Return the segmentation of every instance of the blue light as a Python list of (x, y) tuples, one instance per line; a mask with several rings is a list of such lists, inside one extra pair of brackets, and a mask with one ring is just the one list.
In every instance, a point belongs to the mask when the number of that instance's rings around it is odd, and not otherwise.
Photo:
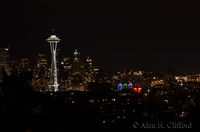
[(118, 91), (122, 91), (122, 84), (120, 82), (118, 85)]
[(118, 88), (122, 88), (122, 84), (120, 82), (118, 85)]

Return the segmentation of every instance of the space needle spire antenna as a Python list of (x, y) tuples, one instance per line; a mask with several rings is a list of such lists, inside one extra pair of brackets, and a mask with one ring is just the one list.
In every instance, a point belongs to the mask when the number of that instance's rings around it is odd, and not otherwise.
[(59, 83), (58, 85), (57, 80), (57, 72), (56, 59), (56, 55), (57, 43), (61, 41), (60, 40), (56, 35), (55, 36), (54, 29), (52, 29), (53, 35), (50, 35), (52, 36), (48, 38), (47, 41), (48, 42), (50, 43), (51, 55), (51, 67), (50, 76), (50, 80), (48, 85), (49, 87), (49, 91), (53, 91), (52, 90), (55, 92), (59, 91), (58, 90)]

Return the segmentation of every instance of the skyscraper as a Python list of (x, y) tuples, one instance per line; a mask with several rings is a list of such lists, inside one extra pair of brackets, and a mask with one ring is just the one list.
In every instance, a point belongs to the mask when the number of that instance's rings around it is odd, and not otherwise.
[(72, 69), (73, 73), (73, 75), (80, 75), (80, 54), (77, 50), (76, 48), (73, 55)]
[(92, 82), (92, 70), (93, 72), (92, 65), (92, 60), (88, 55), (87, 57), (84, 69), (84, 81), (85, 83), (90, 82)]
[[(59, 84), (57, 82), (57, 68), (56, 59), (57, 43), (61, 41), (60, 40), (57, 36), (56, 38), (56, 35), (51, 35), (51, 37), (50, 37), (46, 40), (50, 43), (51, 55), (51, 64), (50, 79), (49, 86), (49, 90), (52, 90), (52, 87), (54, 92), (58, 91), (58, 88)], [(54, 29), (53, 30), (54, 32)]]
[(88, 55), (87, 57), (86, 64), (89, 71), (92, 72), (92, 60)]
[(61, 61), (60, 74), (60, 84), (64, 86), (64, 87), (69, 85), (68, 80), (69, 77), (71, 76), (72, 70), (71, 57), (64, 57), (62, 63)]
[(6, 72), (8, 73), (6, 74), (10, 74), (9, 71), (10, 73), (9, 68), (9, 45), (8, 48), (0, 48), (0, 82), (2, 82), (2, 76), (3, 78), (2, 71), (3, 66), (4, 67)]
[(20, 65), (21, 72), (22, 71), (28, 71), (30, 68), (30, 59), (26, 54), (22, 59)]
[(35, 82), (38, 82), (34, 84), (37, 89), (35, 90), (40, 90), (47, 87), (48, 77), (48, 69), (47, 62), (47, 58), (45, 54), (38, 54), (38, 55), (37, 59), (36, 57), (37, 65), (35, 69), (35, 77), (34, 75), (35, 79)]
[(37, 62), (37, 73), (40, 78), (46, 78), (48, 74), (47, 59), (46, 54), (38, 54), (38, 57), (36, 58)]

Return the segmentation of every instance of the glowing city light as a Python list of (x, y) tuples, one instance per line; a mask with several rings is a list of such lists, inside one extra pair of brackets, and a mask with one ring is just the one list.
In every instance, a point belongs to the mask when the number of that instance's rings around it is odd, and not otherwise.
[(134, 87), (132, 91), (138, 93), (140, 93), (142, 90), (142, 88), (140, 87)]
[(127, 83), (124, 83), (123, 86), (125, 88), (127, 88)]
[(132, 83), (129, 83), (128, 86), (130, 88), (134, 87), (133, 86)]
[(137, 92), (140, 93), (142, 89), (143, 88), (139, 87)]
[(75, 48), (74, 54), (78, 54), (77, 48), (76, 50)]
[(118, 88), (122, 88), (122, 84), (120, 82), (118, 85)]
[(135, 92), (137, 92), (137, 88), (135, 86), (133, 90)]

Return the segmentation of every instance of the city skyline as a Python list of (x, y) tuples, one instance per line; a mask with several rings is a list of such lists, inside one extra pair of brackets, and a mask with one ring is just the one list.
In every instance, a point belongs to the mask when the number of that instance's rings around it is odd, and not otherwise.
[(46, 6), (45, 3), (37, 4), (32, 3), (24, 4), (26, 3), (9, 4), (4, 1), (2, 10), (3, 14), (1, 34), (2, 38), (0, 42), (3, 48), (10, 44), (10, 56), (11, 60), (21, 58), (25, 55), (29, 56), (33, 64), (38, 53), (45, 53), (50, 61), (50, 54), (49, 47), (45, 41), (45, 40), (51, 33), (51, 29), (55, 28), (56, 35), (62, 39), (60, 46), (60, 56), (65, 57), (71, 56), (76, 48), (81, 54), (81, 59), (89, 56), (93, 59), (93, 63), (99, 66), (99, 68), (105, 71), (118, 71), (121, 65), (127, 65), (128, 69), (139, 69), (149, 71), (162, 71), (168, 68), (172, 68), (178, 72), (200, 72), (200, 64), (198, 60), (199, 53), (198, 49), (200, 41), (198, 32), (200, 28), (199, 24), (200, 20), (198, 13), (199, 9), (198, 7), (199, 3), (185, 2), (179, 3), (175, 1), (174, 3), (166, 2), (149, 2), (145, 3), (141, 2), (117, 4), (107, 4), (101, 3), (102, 7), (95, 4), (92, 7), (85, 3), (74, 4), (65, 2), (58, 4), (53, 11), (48, 8), (54, 4), (50, 2)]

